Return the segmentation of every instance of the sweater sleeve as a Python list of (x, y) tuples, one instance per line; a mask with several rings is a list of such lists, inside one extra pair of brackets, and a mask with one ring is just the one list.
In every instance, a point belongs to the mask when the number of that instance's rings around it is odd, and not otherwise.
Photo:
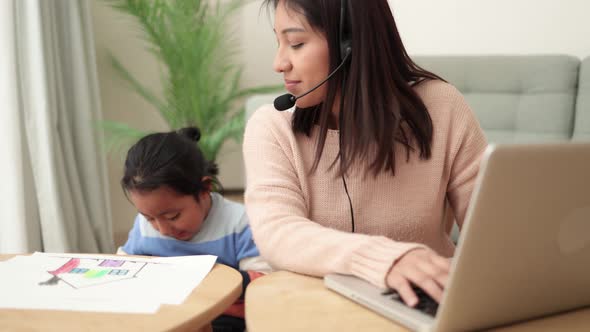
[(483, 154), (487, 146), (487, 142), (483, 132), (473, 112), (466, 102), (461, 94), (457, 92), (456, 96), (452, 121), (452, 126), (450, 132), (450, 150), (447, 155), (448, 161), (450, 165), (450, 175), (447, 190), (448, 198), (459, 226), (462, 227), (467, 208), (469, 204)]
[(244, 138), (243, 149), (247, 179), (247, 186), (245, 200), (254, 239), (262, 255), (273, 267), (316, 276), (323, 276), (329, 273), (351, 274), (366, 280), (377, 286), (384, 288), (386, 275), (395, 261), (408, 251), (423, 246), (419, 244), (396, 242), (386, 237), (344, 232), (324, 227), (307, 218), (308, 211), (295, 167), (297, 154), (291, 146), (293, 141), (288, 137), (292, 135), (289, 121), (276, 115), (272, 108), (260, 108), (248, 122)]

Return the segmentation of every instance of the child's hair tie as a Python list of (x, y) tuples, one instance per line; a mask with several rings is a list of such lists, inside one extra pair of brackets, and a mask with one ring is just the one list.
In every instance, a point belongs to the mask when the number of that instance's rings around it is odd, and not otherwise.
[(201, 133), (198, 127), (186, 127), (184, 128), (178, 129), (176, 132), (177, 134), (188, 138), (193, 141), (198, 142), (201, 136)]

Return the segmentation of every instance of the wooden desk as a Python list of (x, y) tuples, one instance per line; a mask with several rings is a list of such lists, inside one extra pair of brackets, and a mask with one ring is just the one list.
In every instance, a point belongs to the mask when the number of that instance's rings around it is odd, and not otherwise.
[[(41, 310), (0, 309), (0, 331), (58, 331), (62, 332), (71, 331), (98, 331), (102, 332), (109, 331), (211, 331), (210, 322), (218, 316), (240, 296), (242, 287), (242, 277), (236, 270), (224, 265), (216, 264), (200, 285), (196, 287), (182, 305), (162, 305), (156, 314), (134, 314), (79, 312), (67, 311)], [(0, 255), (0, 261), (7, 259), (15, 255)]]
[[(325, 288), (322, 279), (310, 277), (284, 271), (279, 271), (255, 280), (249, 285), (246, 294), (246, 324), (249, 332), (296, 331), (361, 331), (365, 332), (380, 331), (408, 331), (407, 329), (345, 298)], [(495, 331), (511, 332), (566, 331), (585, 332), (590, 330), (590, 308), (531, 321), (494, 330)]]

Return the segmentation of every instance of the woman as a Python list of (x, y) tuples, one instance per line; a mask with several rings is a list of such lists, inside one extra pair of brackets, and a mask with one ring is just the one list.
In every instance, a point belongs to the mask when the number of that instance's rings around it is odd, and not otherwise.
[[(278, 46), (273, 69), (283, 75), (287, 91), (298, 97), (294, 113), (279, 113), (271, 105), (260, 108), (249, 121), (245, 133), (243, 149), (247, 174), (246, 205), (255, 241), (261, 253), (274, 267), (317, 276), (333, 273), (352, 274), (378, 286), (396, 289), (407, 304), (413, 307), (419, 301), (411, 286), (418, 286), (438, 302), (447, 280), (454, 245), (450, 238), (451, 224), (444, 219), (445, 203), (448, 199), (458, 224), (462, 225), (486, 142), (477, 120), (459, 92), (437, 76), (418, 67), (407, 55), (386, 0), (358, 1), (323, 0), (265, 0), (275, 11), (274, 29)], [(335, 73), (326, 83), (309, 92), (331, 73)]]

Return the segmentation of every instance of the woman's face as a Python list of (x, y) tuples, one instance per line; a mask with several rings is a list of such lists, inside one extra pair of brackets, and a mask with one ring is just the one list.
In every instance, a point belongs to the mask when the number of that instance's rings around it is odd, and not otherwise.
[(199, 194), (199, 202), (191, 195), (182, 195), (167, 186), (164, 186), (151, 191), (130, 191), (130, 199), (137, 209), (157, 231), (163, 235), (168, 236), (183, 241), (187, 241), (193, 238), (199, 231), (208, 213), (211, 206), (211, 201), (208, 190)]
[[(321, 34), (313, 30), (304, 16), (293, 10), (285, 8), (285, 1), (280, 1), (275, 12), (274, 30), (278, 44), (278, 48), (273, 65), (274, 70), (283, 74), (287, 91), (296, 96), (303, 94), (325, 79), (329, 73), (329, 51), (326, 38)], [(327, 91), (327, 85), (325, 84), (303, 98), (297, 100), (296, 105), (301, 108), (309, 107), (320, 104), (325, 98)]]

